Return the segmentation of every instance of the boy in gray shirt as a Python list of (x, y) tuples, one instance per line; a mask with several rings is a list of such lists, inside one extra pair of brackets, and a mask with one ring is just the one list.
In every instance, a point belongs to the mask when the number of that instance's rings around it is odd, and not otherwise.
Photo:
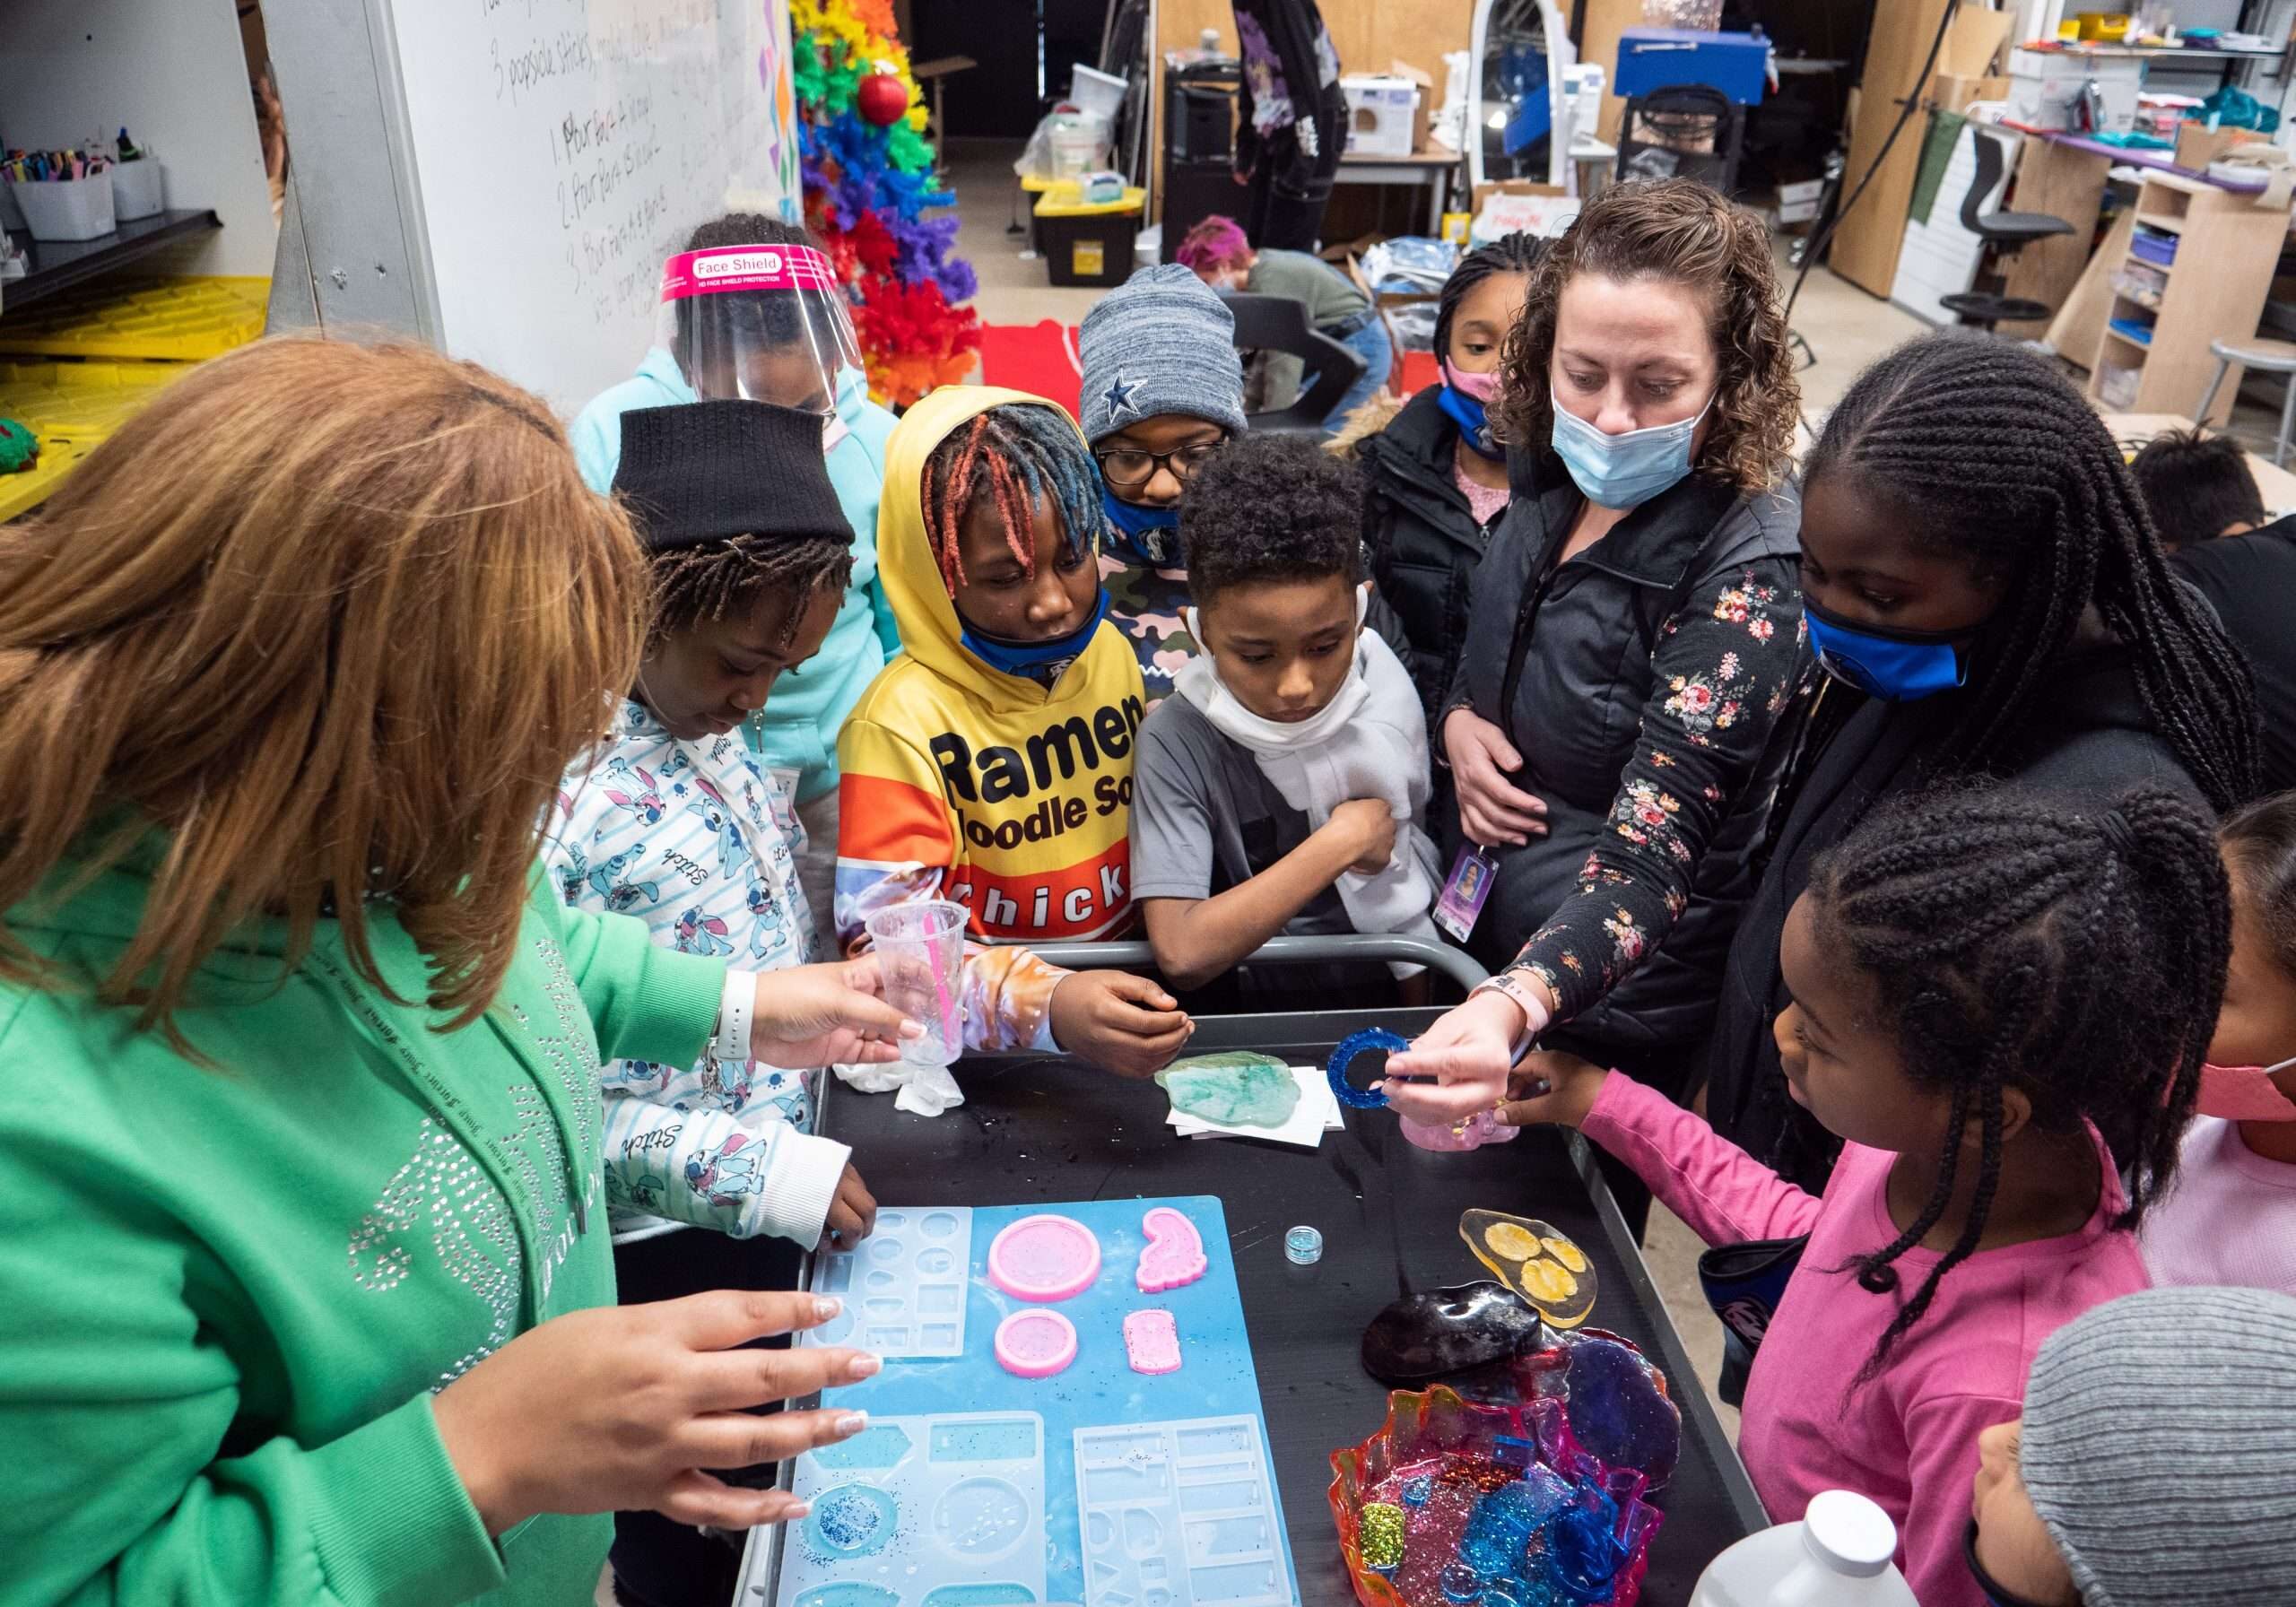
[[(1268, 939), (1283, 933), (1346, 933), (1359, 928), (1349, 908), (1387, 908), (1386, 931), (1423, 923), (1435, 850), (1414, 823), (1429, 794), (1423, 717), (1395, 656), (1376, 634), (1361, 630), (1363, 571), (1353, 470), (1298, 436), (1233, 442), (1198, 473), (1181, 512), (1201, 656), (1179, 672), (1176, 694), (1152, 709), (1137, 736), (1132, 834), (1133, 890), (1161, 970), (1176, 987), (1195, 988), (1225, 974)], [(1367, 756), (1353, 772), (1378, 777), (1361, 787), (1331, 779)]]

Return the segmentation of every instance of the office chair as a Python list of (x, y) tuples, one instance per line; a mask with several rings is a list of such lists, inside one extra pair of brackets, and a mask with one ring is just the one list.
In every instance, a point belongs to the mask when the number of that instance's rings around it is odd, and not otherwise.
[(1270, 351), (1300, 357), (1309, 378), (1302, 393), (1285, 409), (1249, 415), (1247, 425), (1254, 432), (1322, 432), (1331, 410), (1364, 371), (1366, 360), (1349, 347), (1309, 326), (1303, 305), (1287, 298), (1244, 292), (1222, 293), (1234, 317), (1233, 343), (1239, 352)]
[[(2000, 141), (1983, 127), (1970, 124), (1977, 173), (1961, 204), (1961, 221), (1965, 228), (1980, 238), (1983, 248), (1991, 250), (1996, 265), (2034, 240), (2074, 232), (2074, 225), (2065, 219), (2044, 213), (1980, 210), (1983, 201), (2000, 184), (2006, 166)], [(2026, 322), (2048, 318), (2054, 309), (2036, 300), (2005, 295), (2005, 276), (1983, 272), (1982, 258), (1978, 282), (1989, 287), (1941, 296), (1939, 304), (1955, 314), (1957, 324), (1990, 333), (1997, 322)]]

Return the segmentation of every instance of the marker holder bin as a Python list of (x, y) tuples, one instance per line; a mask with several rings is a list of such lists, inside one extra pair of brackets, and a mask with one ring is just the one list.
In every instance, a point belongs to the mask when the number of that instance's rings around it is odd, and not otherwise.
[(48, 241), (78, 241), (96, 239), (116, 231), (112, 179), (108, 172), (79, 179), (11, 182), (10, 189), (33, 239)]
[(120, 222), (158, 215), (165, 207), (164, 171), (161, 164), (148, 154), (139, 159), (117, 164), (109, 169), (115, 217)]

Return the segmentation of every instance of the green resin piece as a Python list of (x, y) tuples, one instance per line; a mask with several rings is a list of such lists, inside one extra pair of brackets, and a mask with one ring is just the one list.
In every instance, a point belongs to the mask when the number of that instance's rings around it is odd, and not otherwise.
[(1178, 1061), (1155, 1074), (1155, 1081), (1168, 1091), (1173, 1109), (1220, 1125), (1277, 1128), (1290, 1118), (1299, 1101), (1299, 1090), (1288, 1065), (1281, 1060), (1245, 1050), (1190, 1057)]

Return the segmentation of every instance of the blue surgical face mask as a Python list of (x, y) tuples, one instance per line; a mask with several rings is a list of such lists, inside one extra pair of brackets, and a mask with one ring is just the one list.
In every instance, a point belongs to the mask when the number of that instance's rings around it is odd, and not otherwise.
[(1097, 587), (1092, 613), (1077, 630), (1057, 638), (1038, 641), (1020, 641), (991, 635), (959, 614), (961, 644), (989, 667), (1004, 673), (1049, 684), (1088, 648), (1106, 613), (1109, 600), (1105, 587)]
[(1103, 507), (1114, 533), (1112, 543), (1119, 557), (1161, 569), (1181, 567), (1181, 547), (1178, 537), (1178, 504), (1159, 508), (1124, 501), (1104, 485), (1102, 492)]
[(1552, 444), (1583, 495), (1592, 503), (1610, 509), (1631, 509), (1671, 489), (1691, 472), (1692, 438), (1713, 404), (1713, 395), (1696, 415), (1677, 422), (1612, 435), (1565, 410), (1551, 388)]
[(1872, 696), (1889, 701), (1913, 701), (1963, 685), (1968, 672), (1962, 647), (1967, 633), (1918, 631), (1855, 624), (1831, 613), (1805, 594), (1803, 610), (1811, 644), (1822, 668), (1835, 678)]

